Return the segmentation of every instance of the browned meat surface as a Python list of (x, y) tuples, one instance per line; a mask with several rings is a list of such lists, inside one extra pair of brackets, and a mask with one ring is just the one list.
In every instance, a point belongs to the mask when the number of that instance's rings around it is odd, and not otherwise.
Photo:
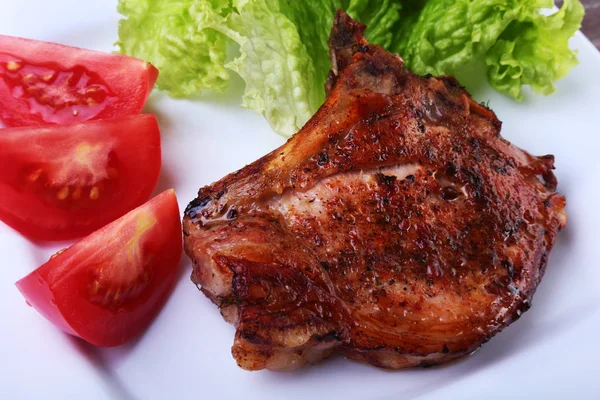
[(473, 101), (452, 77), (419, 77), (406, 70), (400, 58), (366, 42), (362, 35), (364, 27), (339, 11), (330, 38), (332, 61), (327, 101), (303, 129), (281, 147), (248, 166), (199, 191), (198, 198), (190, 203), (184, 219), (185, 248), (193, 263), (192, 279), (220, 309), (225, 319), (237, 327), (232, 353), (238, 364), (245, 369), (289, 370), (320, 360), (334, 352), (387, 369), (446, 362), (471, 353), (528, 309), (558, 231), (566, 224), (565, 198), (556, 192), (552, 156), (534, 157), (500, 137), (501, 123), (493, 112)]

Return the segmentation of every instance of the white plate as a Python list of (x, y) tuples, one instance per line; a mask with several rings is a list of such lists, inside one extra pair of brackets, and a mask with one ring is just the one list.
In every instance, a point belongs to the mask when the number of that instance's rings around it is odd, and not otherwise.
[[(488, 101), (504, 123), (503, 136), (536, 155), (555, 153), (559, 190), (567, 196), (569, 221), (550, 257), (548, 268), (529, 312), (470, 357), (450, 365), (435, 368), (388, 372), (337, 357), (295, 373), (245, 372), (237, 367), (229, 352), (235, 330), (223, 321), (217, 310), (189, 281), (190, 263), (184, 256), (180, 281), (162, 312), (144, 335), (132, 343), (113, 349), (96, 349), (60, 332), (26, 304), (13, 283), (47, 260), (49, 255), (64, 244), (35, 245), (0, 223), (0, 324), (0, 399), (213, 399), (217, 398), (272, 399), (342, 398), (349, 399), (522, 398), (545, 399), (557, 398), (600, 399), (600, 345), (596, 342), (600, 327), (600, 270), (598, 262), (600, 218), (600, 117), (600, 54), (580, 33), (571, 43), (579, 52), (581, 64), (558, 84), (558, 92), (551, 97), (530, 96), (520, 105), (485, 88), (475, 93), (478, 101)], [(195, 102), (173, 101), (160, 93), (153, 93), (146, 110), (158, 115), (163, 137), (164, 167), (157, 191), (174, 186), (182, 209), (195, 195), (197, 189), (250, 162), (284, 142), (259, 116), (239, 108), (239, 85), (227, 95)], [(21, 36), (109, 51), (117, 37), (116, 1), (44, 0), (5, 1), (0, 3), (0, 33)]]

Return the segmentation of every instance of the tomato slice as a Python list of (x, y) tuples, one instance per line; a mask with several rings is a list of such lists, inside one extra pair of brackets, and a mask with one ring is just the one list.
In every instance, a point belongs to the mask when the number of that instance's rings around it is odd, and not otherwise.
[(0, 219), (23, 234), (32, 238), (47, 240), (60, 240), (83, 236), (103, 226), (143, 203), (149, 198), (158, 179), (161, 165), (160, 133), (155, 117), (151, 115), (137, 115), (117, 119), (90, 121), (76, 124), (13, 128), (4, 129), (0, 136)]
[(119, 345), (136, 336), (148, 326), (165, 302), (175, 283), (182, 249), (181, 223), (177, 201), (173, 190), (169, 190), (54, 256), (46, 263), (15, 284), (29, 303), (49, 320), (62, 330), (99, 346), (114, 346)]
[(20, 126), (54, 124), (80, 122), (92, 119), (111, 118), (140, 113), (158, 76), (158, 70), (148, 62), (128, 56), (87, 50), (53, 43), (0, 35), (0, 117), (7, 126)]

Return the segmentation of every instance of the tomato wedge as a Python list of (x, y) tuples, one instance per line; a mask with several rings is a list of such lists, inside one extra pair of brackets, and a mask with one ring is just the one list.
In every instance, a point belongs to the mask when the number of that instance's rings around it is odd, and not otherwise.
[(148, 326), (165, 302), (174, 285), (182, 252), (181, 224), (177, 201), (173, 190), (168, 190), (141, 206), (54, 256), (46, 263), (15, 284), (29, 303), (50, 321), (65, 332), (79, 337), (97, 346), (117, 346), (136, 336)]
[(161, 165), (160, 133), (155, 117), (151, 115), (137, 115), (117, 119), (90, 121), (77, 124), (3, 129), (0, 137), (0, 219), (28, 237), (46, 240), (60, 240), (83, 236), (103, 226), (143, 203), (149, 198), (158, 179)]
[(93, 119), (112, 118), (140, 113), (158, 76), (158, 70), (148, 62), (128, 56), (87, 50), (53, 43), (0, 35), (0, 117), (7, 126), (20, 126), (71, 123)]

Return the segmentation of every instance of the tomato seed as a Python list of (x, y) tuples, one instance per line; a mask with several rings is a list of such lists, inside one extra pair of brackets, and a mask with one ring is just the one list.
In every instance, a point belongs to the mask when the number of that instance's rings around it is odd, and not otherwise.
[(100, 285), (98, 281), (96, 280), (94, 280), (91, 285), (91, 291), (93, 295), (96, 295), (98, 292), (100, 288)]
[[(35, 82), (36, 78), (35, 75), (31, 74), (27, 74), (23, 77), (23, 81), (27, 84), (30, 84)], [(28, 90), (30, 89), (34, 89), (32, 88), (28, 88)]]
[(90, 190), (89, 197), (90, 199), (95, 200), (99, 198), (100, 191), (98, 187), (96, 186), (95, 186)]
[(21, 68), (21, 64), (17, 62), (13, 61), (8, 61), (7, 64), (6, 68), (10, 71), (16, 71)]
[(41, 175), (42, 171), (41, 169), (37, 169), (28, 176), (28, 180), (31, 182), (34, 182), (38, 180)]
[(68, 187), (64, 187), (60, 189), (57, 194), (57, 198), (60, 200), (65, 200), (69, 195), (69, 189)]

